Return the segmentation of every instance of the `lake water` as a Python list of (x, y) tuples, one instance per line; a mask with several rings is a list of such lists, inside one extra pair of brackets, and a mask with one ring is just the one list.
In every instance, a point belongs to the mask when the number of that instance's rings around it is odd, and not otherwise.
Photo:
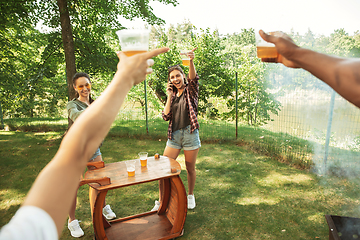
[[(306, 100), (306, 101), (295, 99), (284, 99), (282, 102), (282, 107), (279, 115), (272, 114), (271, 117), (275, 120), (266, 124), (265, 128), (277, 132), (283, 132), (306, 139), (316, 139), (325, 141), (325, 138), (329, 121), (330, 103), (330, 99), (320, 100)], [(360, 136), (360, 109), (340, 97), (336, 97), (333, 112), (333, 118), (331, 124), (331, 133), (332, 139), (338, 142), (354, 139)]]

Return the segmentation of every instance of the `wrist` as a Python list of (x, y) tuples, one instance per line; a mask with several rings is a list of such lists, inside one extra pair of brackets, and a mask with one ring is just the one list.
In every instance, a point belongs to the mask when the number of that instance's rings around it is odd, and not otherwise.
[(123, 88), (127, 90), (130, 90), (135, 84), (135, 79), (131, 78), (130, 77), (125, 75), (123, 72), (119, 71), (117, 71), (114, 76), (113, 82), (120, 85), (122, 89)]
[(289, 59), (290, 60), (294, 62), (298, 67), (303, 68), (304, 68), (305, 65), (311, 61), (313, 51), (311, 50), (299, 47), (297, 47), (292, 53)]

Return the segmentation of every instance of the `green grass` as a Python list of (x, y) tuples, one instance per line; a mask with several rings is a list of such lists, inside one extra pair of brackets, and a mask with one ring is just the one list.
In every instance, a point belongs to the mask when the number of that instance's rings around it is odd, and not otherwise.
[[(283, 136), (260, 129), (242, 127), (239, 140), (207, 139), (203, 140), (196, 164), (197, 177), (195, 191), (197, 206), (194, 210), (189, 210), (184, 228), (185, 232), (181, 239), (328, 239), (328, 228), (323, 214), (330, 214), (356, 217), (360, 217), (359, 199), (359, 183), (348, 179), (331, 176), (318, 177), (307, 170), (295, 168), (296, 164), (281, 160), (290, 153), (277, 152), (278, 147), (285, 144), (293, 149), (306, 143), (289, 136)], [(41, 170), (51, 159), (58, 149), (63, 131), (66, 127), (66, 122), (58, 124), (61, 131), (44, 132), (40, 129), (31, 129), (31, 120), (26, 120), (23, 124), (18, 122), (18, 129), (27, 124), (29, 132), (17, 131), (0, 131), (0, 152), (2, 157), (0, 164), (0, 227), (7, 223), (19, 207), (35, 178)], [(149, 136), (144, 134), (144, 129), (134, 128), (134, 124), (116, 123), (105, 140), (101, 149), (105, 163), (109, 163), (135, 158), (140, 150), (148, 151), (150, 155), (157, 153), (162, 154), (165, 146), (167, 125), (155, 121), (156, 125), (151, 131), (158, 132)], [(150, 210), (158, 196), (157, 182), (149, 183), (120, 189), (109, 192), (106, 199), (119, 218)], [(88, 196), (88, 186), (82, 186), (79, 190), (76, 217), (82, 221), (81, 225), (85, 233), (84, 239), (93, 239), (93, 233)], [(187, 179), (183, 154), (181, 153), (178, 159), (182, 167), (181, 177), (187, 190)], [(65, 225), (60, 239), (73, 239)], [(51, 120), (47, 120), (50, 128)], [(210, 126), (202, 126), (206, 129)]]

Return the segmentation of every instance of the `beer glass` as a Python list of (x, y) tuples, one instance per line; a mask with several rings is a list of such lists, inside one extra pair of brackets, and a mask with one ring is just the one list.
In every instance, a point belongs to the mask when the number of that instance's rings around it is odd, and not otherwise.
[(277, 56), (278, 54), (274, 44), (272, 43), (267, 42), (261, 38), (260, 33), (259, 35), (259, 30), (255, 30), (255, 36), (257, 52), (257, 57), (260, 58), (277, 58)]
[(120, 30), (116, 32), (119, 38), (121, 49), (127, 56), (132, 56), (139, 53), (143, 53), (147, 51), (148, 51), (149, 45), (149, 35), (150, 31), (146, 29), (123, 29), (125, 30)]

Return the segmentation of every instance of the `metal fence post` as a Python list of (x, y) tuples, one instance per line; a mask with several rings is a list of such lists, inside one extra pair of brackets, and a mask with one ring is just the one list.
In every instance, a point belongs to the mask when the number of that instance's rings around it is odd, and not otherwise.
[(146, 86), (147, 82), (146, 84), (146, 80), (145, 78), (144, 82), (145, 102), (145, 107), (146, 123), (146, 128), (147, 134), (149, 134), (148, 123), (148, 115), (147, 100), (147, 91)]
[(236, 113), (236, 140), (238, 137), (238, 73), (236, 72), (235, 86), (236, 92), (236, 103), (235, 107)]
[(335, 92), (333, 89), (332, 92), (330, 104), (329, 115), (327, 129), (326, 137), (325, 148), (324, 165), (324, 175), (326, 172), (326, 165), (329, 152), (329, 145), (331, 134), (331, 128), (333, 116), (334, 105), (335, 97)]
[(0, 103), (0, 112), (1, 124), (0, 128), (1, 127), (0, 129), (4, 129), (3, 115), (2, 112), (1, 101)]

